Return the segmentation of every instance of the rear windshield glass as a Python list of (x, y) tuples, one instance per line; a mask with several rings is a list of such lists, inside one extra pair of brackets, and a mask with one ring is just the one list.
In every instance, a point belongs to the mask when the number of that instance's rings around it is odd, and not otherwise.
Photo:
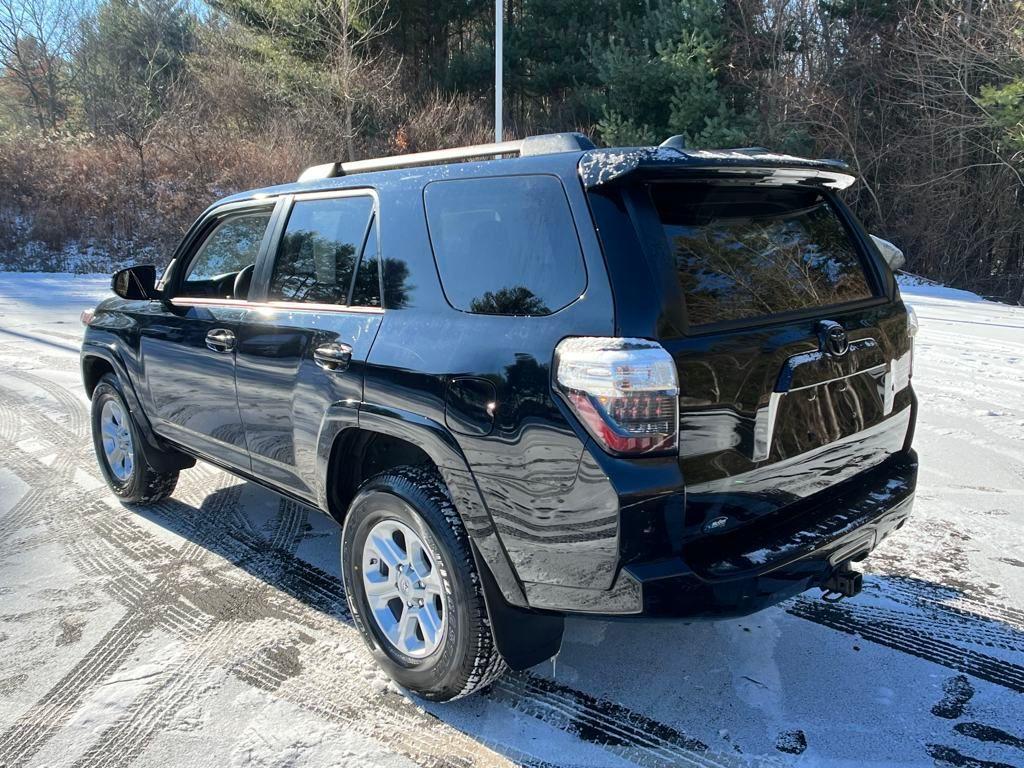
[(425, 201), (429, 232), (444, 292), (451, 306), (472, 313), (506, 315), (548, 315), (575, 301), (586, 289), (586, 274), (582, 254), (565, 193), (558, 178), (551, 176), (529, 175), (491, 178), (478, 178), (433, 182), (425, 188)]
[(874, 296), (863, 262), (850, 235), (827, 198), (812, 190), (682, 183), (657, 183), (650, 186), (652, 198), (671, 250), (691, 326), (753, 319), (812, 308), (830, 307)]

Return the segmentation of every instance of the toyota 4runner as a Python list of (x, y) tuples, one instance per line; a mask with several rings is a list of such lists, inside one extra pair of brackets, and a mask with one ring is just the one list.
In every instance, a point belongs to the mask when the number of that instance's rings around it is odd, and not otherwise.
[(565, 614), (686, 617), (746, 614), (815, 586), (835, 597), (856, 595), (861, 577), (853, 568), (910, 513), (918, 468), (912, 441), (917, 407), (911, 384), (913, 318), (901, 300), (890, 264), (894, 247), (867, 235), (836, 193), (855, 181), (844, 164), (751, 150), (690, 151), (675, 137), (658, 147), (599, 149), (579, 134), (555, 134), (511, 142), (313, 167), (296, 183), (233, 195), (211, 206), (189, 230), (158, 282), (154, 266), (135, 266), (114, 275), (112, 297), (87, 314), (81, 360), (98, 460), (112, 491), (127, 503), (148, 503), (171, 494), (180, 470), (201, 459), (326, 512), (342, 526), (340, 567), (352, 617), (378, 661), (397, 682), (430, 699), (446, 700), (478, 690), (509, 668), (526, 668), (558, 652)]

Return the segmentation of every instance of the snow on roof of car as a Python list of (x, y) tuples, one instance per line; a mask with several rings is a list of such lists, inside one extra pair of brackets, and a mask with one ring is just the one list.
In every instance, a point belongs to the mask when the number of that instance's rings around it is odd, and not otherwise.
[(693, 150), (660, 146), (645, 147), (596, 149), (584, 152), (579, 160), (579, 174), (585, 186), (596, 187), (620, 180), (639, 171), (661, 174), (682, 171), (711, 171), (727, 174), (735, 174), (763, 185), (806, 184), (844, 190), (856, 181), (846, 164), (837, 160), (804, 158), (786, 154), (773, 153), (761, 148), (710, 150)]

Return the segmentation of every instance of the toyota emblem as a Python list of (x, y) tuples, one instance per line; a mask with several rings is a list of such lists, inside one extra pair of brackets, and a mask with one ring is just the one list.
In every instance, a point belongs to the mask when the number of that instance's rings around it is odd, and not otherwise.
[(832, 357), (842, 357), (848, 352), (850, 344), (845, 329), (837, 322), (825, 320), (819, 322), (818, 331), (820, 347), (823, 352)]

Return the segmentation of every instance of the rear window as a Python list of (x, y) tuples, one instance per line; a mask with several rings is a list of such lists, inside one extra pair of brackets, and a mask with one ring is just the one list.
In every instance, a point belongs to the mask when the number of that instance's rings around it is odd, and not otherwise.
[(445, 181), (428, 184), (424, 194), (429, 233), (444, 293), (454, 308), (473, 313), (507, 315), (547, 315), (571, 304), (586, 288), (586, 274), (580, 246), (564, 190), (557, 177), (534, 175)]
[(689, 324), (695, 326), (754, 319), (800, 310), (829, 307), (871, 298), (874, 294), (862, 258), (835, 208), (819, 191), (686, 183), (658, 183), (650, 185), (651, 195), (674, 259), (678, 281), (684, 294)]

